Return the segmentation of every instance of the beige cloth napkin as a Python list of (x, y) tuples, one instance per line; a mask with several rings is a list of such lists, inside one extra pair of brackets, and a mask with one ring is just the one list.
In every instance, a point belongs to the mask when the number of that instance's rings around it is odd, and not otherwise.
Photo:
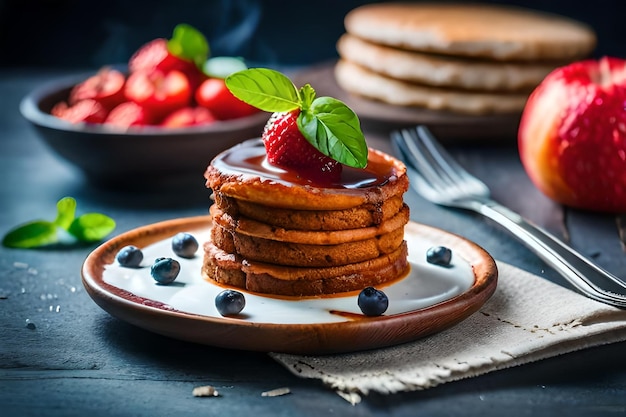
[(594, 346), (626, 340), (626, 311), (597, 302), (506, 263), (498, 262), (499, 274), (498, 286), (495, 293), (480, 310), (456, 326), (434, 335), (406, 344), (377, 350), (326, 356), (306, 356), (272, 353), (272, 357), (300, 377), (319, 379), (352, 404), (358, 403), (363, 395), (373, 392), (385, 394), (426, 389), (441, 384), (535, 361)]

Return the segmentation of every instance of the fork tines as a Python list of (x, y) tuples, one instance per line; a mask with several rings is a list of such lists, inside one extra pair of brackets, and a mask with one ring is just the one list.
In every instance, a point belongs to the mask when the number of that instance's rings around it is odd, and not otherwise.
[(395, 151), (405, 163), (415, 181), (414, 188), (425, 197), (440, 204), (447, 200), (463, 197), (489, 197), (488, 187), (478, 179), (470, 174), (463, 168), (455, 160), (436, 139), (426, 126), (420, 126), (414, 128), (397, 131), (392, 133), (392, 142)]

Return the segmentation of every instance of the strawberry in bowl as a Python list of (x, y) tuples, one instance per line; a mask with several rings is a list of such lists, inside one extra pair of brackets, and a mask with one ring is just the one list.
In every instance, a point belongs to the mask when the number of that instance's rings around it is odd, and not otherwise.
[(67, 102), (71, 106), (76, 104), (83, 100), (92, 99), (99, 103), (108, 111), (125, 101), (124, 89), (126, 81), (126, 75), (121, 71), (111, 67), (103, 67), (95, 74), (73, 87), (69, 94)]
[[(225, 87), (224, 78), (231, 71), (246, 68), (242, 60), (231, 57), (209, 57), (209, 45), (204, 35), (190, 25), (182, 24), (176, 26), (170, 39), (158, 38), (145, 43), (129, 58), (126, 71), (108, 66), (74, 85), (68, 95), (57, 102), (50, 114), (72, 123), (95, 123), (117, 128), (140, 128), (144, 126), (160, 126), (166, 128), (211, 124), (216, 122), (246, 117), (259, 113), (258, 109), (239, 100)], [(180, 109), (202, 107), (191, 113), (204, 114), (211, 111), (211, 116), (187, 118), (186, 124), (172, 123), (172, 119), (180, 120), (179, 116), (169, 117)], [(97, 110), (86, 111), (87, 106), (81, 100), (93, 100), (100, 104)], [(135, 116), (120, 116), (120, 113), (130, 110)]]
[(208, 78), (201, 83), (195, 93), (195, 100), (199, 107), (202, 107), (212, 112), (216, 118), (223, 120), (228, 120), (251, 115), (259, 111), (257, 108), (246, 103), (240, 100), (232, 94), (226, 85), (224, 79), (218, 78)]
[[(130, 59), (127, 68), (108, 66), (89, 74), (79, 74), (48, 82), (34, 90), (20, 102), (20, 112), (34, 127), (40, 138), (62, 159), (78, 167), (90, 183), (115, 188), (140, 188), (161, 187), (165, 184), (177, 186), (183, 183), (195, 183), (202, 174), (208, 160), (219, 152), (245, 140), (260, 136), (269, 115), (255, 108), (253, 112), (245, 105), (245, 111), (237, 111), (244, 103), (238, 100), (232, 106), (233, 94), (222, 100), (222, 107), (229, 112), (228, 119), (197, 102), (195, 93), (204, 81), (220, 78), (222, 84), (226, 69), (245, 65), (242, 60), (229, 57), (208, 58), (208, 43), (202, 34), (188, 25), (177, 25), (171, 39), (146, 42)], [(216, 64), (223, 69), (221, 74), (215, 69)]]
[(267, 153), (269, 162), (274, 165), (286, 168), (291, 168), (296, 170), (305, 171), (306, 176), (314, 177), (318, 180), (325, 178), (331, 181), (337, 181), (342, 171), (342, 166), (338, 161), (323, 153), (319, 150), (306, 139), (298, 124), (298, 118), (302, 111), (298, 109), (287, 112), (273, 114), (265, 128), (262, 137)]
[(626, 211), (626, 60), (610, 57), (604, 57), (598, 60), (592, 59), (573, 63), (555, 70), (545, 78), (528, 99), (520, 123), (518, 137), (519, 150), (522, 163), (532, 181), (541, 191), (554, 200), (565, 205), (586, 210), (617, 213)]

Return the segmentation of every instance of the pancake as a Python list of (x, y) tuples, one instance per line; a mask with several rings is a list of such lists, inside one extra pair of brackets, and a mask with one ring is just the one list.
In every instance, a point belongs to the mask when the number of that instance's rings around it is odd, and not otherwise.
[(367, 239), (327, 245), (322, 245), (284, 242), (256, 237), (235, 232), (223, 227), (218, 224), (214, 224), (211, 233), (212, 242), (218, 248), (242, 257), (248, 261), (257, 261), (285, 266), (302, 267), (324, 267), (341, 266), (369, 260), (394, 251), (402, 244), (404, 235), (404, 227)]
[(336, 267), (320, 268), (312, 268), (292, 267), (245, 260), (233, 254), (221, 250), (210, 242), (206, 242), (204, 246), (205, 255), (202, 271), (204, 277), (215, 281), (221, 285), (242, 288), (249, 291), (267, 294), (298, 297), (316, 296), (360, 290), (368, 286), (377, 286), (400, 278), (408, 273), (410, 266), (407, 259), (408, 252), (406, 241), (395, 251), (370, 260)]
[(378, 74), (399, 80), (436, 87), (445, 87), (472, 90), (495, 91), (517, 91), (528, 92), (538, 85), (548, 73), (565, 62), (500, 62), (411, 51), (373, 43), (345, 33), (337, 42), (337, 50), (341, 58), (350, 61)]
[(373, 43), (415, 51), (506, 61), (576, 60), (587, 56), (594, 50), (597, 41), (595, 33), (586, 24), (561, 16), (518, 7), (491, 4), (435, 3), (385, 3), (364, 5), (354, 9), (347, 14), (344, 20), (346, 32)]
[(403, 204), (396, 214), (378, 225), (351, 229), (327, 231), (294, 229), (286, 229), (269, 225), (261, 222), (243, 217), (235, 218), (221, 210), (218, 205), (214, 203), (209, 210), (214, 222), (234, 233), (265, 239), (289, 243), (303, 243), (317, 245), (332, 245), (369, 239), (404, 227), (409, 220), (410, 209), (407, 205)]
[(366, 203), (358, 206), (340, 210), (293, 210), (268, 206), (226, 196), (219, 192), (214, 194), (215, 203), (224, 212), (233, 217), (244, 217), (250, 220), (255, 220), (266, 225), (285, 229), (298, 230), (311, 230), (328, 231), (363, 228), (377, 225), (397, 214), (403, 205), (403, 200), (401, 194), (376, 203)]
[(502, 93), (475, 91), (436, 87), (403, 81), (384, 76), (349, 61), (340, 59), (335, 66), (335, 75), (338, 85), (349, 93), (393, 105), (422, 107), (434, 110), (441, 110), (474, 115), (517, 113), (522, 111), (528, 97), (529, 93)]
[[(408, 189), (409, 183), (404, 164), (391, 156), (374, 149), (369, 149), (368, 170), (344, 167), (345, 176), (350, 176), (351, 186), (318, 186), (308, 180), (288, 171), (277, 169), (270, 169), (262, 166), (265, 155), (261, 140), (251, 140), (235, 146), (217, 156), (207, 168), (205, 173), (206, 185), (215, 194), (278, 209), (299, 210), (307, 211), (314, 210), (343, 210), (369, 205), (377, 206), (394, 197), (403, 195)], [(363, 182), (379, 182), (374, 186), (366, 186)]]

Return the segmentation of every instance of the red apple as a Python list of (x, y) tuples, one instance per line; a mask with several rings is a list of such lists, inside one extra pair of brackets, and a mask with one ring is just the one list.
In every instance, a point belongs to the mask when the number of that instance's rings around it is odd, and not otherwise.
[(518, 142), (521, 161), (531, 180), (547, 196), (564, 205), (587, 210), (617, 213), (626, 211), (626, 60), (610, 57), (604, 57), (598, 60), (579, 61), (559, 68), (548, 75), (529, 97), (521, 118), (518, 135)]

